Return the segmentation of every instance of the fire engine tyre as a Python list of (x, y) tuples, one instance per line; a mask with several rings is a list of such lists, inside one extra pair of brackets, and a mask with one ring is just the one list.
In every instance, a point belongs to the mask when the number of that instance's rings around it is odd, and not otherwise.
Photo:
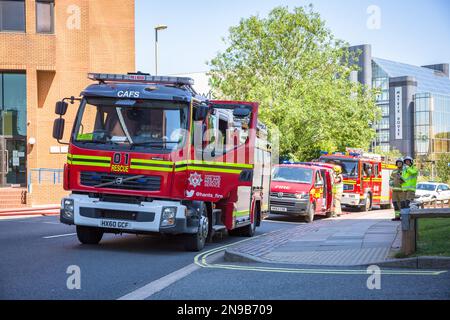
[(360, 212), (367, 212), (372, 210), (372, 195), (370, 194), (368, 194), (364, 203), (359, 209)]
[(312, 223), (314, 221), (315, 211), (315, 205), (311, 205), (310, 204), (309, 209), (306, 216), (305, 217), (305, 222), (308, 223)]
[(392, 205), (390, 204), (381, 204), (380, 207), (382, 210), (387, 210), (392, 208)]
[(100, 242), (102, 238), (104, 233), (101, 229), (93, 227), (80, 226), (76, 226), (77, 237), (82, 244), (91, 245), (96, 245)]
[(256, 228), (256, 224), (254, 220), (251, 224), (244, 227), (240, 228), (240, 235), (244, 237), (253, 237), (255, 233)]
[(204, 248), (206, 241), (208, 237), (209, 229), (209, 220), (207, 214), (206, 209), (203, 205), (203, 210), (199, 225), (198, 232), (194, 234), (187, 235), (185, 244), (185, 248), (187, 251), (191, 251), (196, 252), (200, 251)]

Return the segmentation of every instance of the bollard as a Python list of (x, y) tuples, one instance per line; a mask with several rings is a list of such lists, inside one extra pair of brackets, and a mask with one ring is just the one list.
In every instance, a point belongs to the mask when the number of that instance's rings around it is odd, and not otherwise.
[(416, 232), (415, 219), (411, 218), (410, 214), (411, 208), (406, 208), (401, 210), (402, 230), (402, 253), (406, 255), (410, 255), (416, 251)]

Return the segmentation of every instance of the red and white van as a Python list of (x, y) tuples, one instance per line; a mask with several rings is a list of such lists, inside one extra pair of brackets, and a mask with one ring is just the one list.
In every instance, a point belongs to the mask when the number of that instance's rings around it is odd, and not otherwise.
[(333, 199), (332, 191), (333, 187), (333, 166), (321, 163), (289, 163), (287, 164), (278, 165), (273, 168), (270, 192), (270, 214), (277, 214), (299, 216), (304, 216), (307, 222), (313, 222), (315, 214), (328, 216), (332, 213)]

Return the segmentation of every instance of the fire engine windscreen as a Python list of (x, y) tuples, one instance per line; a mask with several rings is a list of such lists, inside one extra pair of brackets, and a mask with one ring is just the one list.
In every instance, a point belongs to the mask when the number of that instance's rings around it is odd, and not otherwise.
[(112, 145), (117, 149), (136, 148), (176, 150), (183, 146), (187, 137), (188, 117), (188, 105), (179, 102), (138, 100), (122, 100), (107, 98), (87, 98), (82, 101), (77, 118), (73, 139), (75, 143), (104, 145), (110, 149)]
[(341, 159), (337, 158), (321, 158), (320, 160), (321, 162), (328, 163), (341, 166), (342, 170), (342, 173), (344, 177), (353, 178), (357, 178), (358, 176), (358, 161), (354, 160)]
[(283, 182), (301, 183), (310, 184), (312, 183), (313, 175), (313, 170), (308, 168), (296, 167), (285, 167), (281, 166), (279, 167), (275, 167), (273, 171), (272, 177), (272, 181)]

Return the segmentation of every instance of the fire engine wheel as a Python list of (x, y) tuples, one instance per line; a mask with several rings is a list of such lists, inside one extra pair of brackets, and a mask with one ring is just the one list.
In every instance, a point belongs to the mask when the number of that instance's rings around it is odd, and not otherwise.
[(204, 248), (209, 231), (209, 220), (207, 216), (206, 209), (204, 209), (204, 211), (201, 216), (198, 231), (196, 234), (188, 235), (186, 241), (185, 246), (186, 250), (191, 251), (197, 252), (202, 250)]
[(255, 233), (256, 229), (256, 224), (254, 220), (252, 223), (244, 227), (240, 228), (240, 235), (244, 237), (253, 237)]
[(360, 211), (365, 212), (367, 212), (372, 210), (372, 197), (369, 193), (366, 198), (365, 204), (360, 207)]
[(98, 244), (101, 240), (103, 236), (104, 232), (101, 229), (93, 227), (77, 226), (76, 228), (77, 236), (79, 240), (82, 244), (94, 245)]
[(305, 217), (305, 222), (308, 223), (312, 223), (314, 221), (315, 209), (315, 205), (310, 205), (309, 209), (306, 216)]

